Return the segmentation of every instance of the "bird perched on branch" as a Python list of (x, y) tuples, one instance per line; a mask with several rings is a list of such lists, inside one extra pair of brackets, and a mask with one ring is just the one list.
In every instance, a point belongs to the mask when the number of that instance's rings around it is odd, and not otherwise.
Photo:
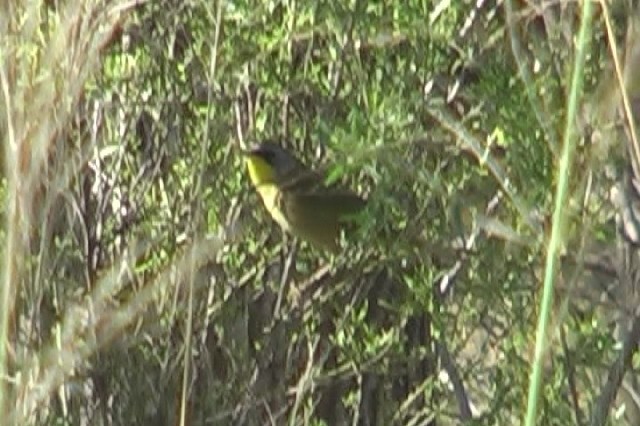
[(365, 200), (354, 192), (326, 185), (322, 174), (312, 170), (306, 166), (290, 152), (272, 141), (266, 141), (251, 149), (244, 151), (247, 166), (251, 182), (258, 192), (271, 216), (284, 230), (309, 242), (316, 246), (335, 252), (339, 249), (340, 232), (365, 208)]

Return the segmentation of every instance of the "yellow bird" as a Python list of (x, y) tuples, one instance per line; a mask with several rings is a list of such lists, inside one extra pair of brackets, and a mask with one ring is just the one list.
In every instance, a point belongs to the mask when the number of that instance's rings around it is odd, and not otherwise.
[(345, 227), (365, 206), (365, 200), (353, 192), (325, 186), (322, 175), (305, 166), (299, 159), (276, 143), (267, 141), (250, 150), (244, 152), (250, 179), (262, 199), (265, 206), (273, 219), (285, 230), (317, 246), (334, 252), (338, 251), (340, 233)]

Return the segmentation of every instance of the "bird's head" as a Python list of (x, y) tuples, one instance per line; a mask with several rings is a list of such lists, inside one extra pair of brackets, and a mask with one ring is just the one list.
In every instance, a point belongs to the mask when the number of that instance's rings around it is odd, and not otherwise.
[(277, 184), (283, 182), (294, 173), (304, 167), (300, 161), (288, 151), (273, 141), (266, 141), (244, 152), (250, 178), (254, 186), (258, 186), (268, 184)]

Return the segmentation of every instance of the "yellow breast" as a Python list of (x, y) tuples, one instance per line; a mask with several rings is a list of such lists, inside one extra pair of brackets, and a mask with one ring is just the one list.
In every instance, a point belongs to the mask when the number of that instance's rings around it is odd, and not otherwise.
[(287, 231), (291, 232), (290, 224), (282, 212), (281, 209), (280, 191), (275, 183), (276, 179), (274, 171), (271, 165), (258, 156), (247, 156), (247, 165), (251, 181), (261, 197), (265, 206), (272, 217), (279, 225)]
[(291, 232), (292, 230), (288, 221), (281, 210), (280, 201), (280, 193), (277, 187), (272, 184), (262, 184), (256, 188), (260, 195), (267, 209), (274, 220), (283, 228), (287, 231)]

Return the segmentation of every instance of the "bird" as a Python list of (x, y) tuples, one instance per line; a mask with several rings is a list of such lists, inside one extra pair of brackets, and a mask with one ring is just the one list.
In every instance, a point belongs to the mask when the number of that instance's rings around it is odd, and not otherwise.
[(308, 167), (291, 152), (272, 140), (266, 140), (247, 150), (243, 151), (251, 183), (255, 187), (271, 217), (283, 230), (308, 242), (314, 246), (335, 253), (340, 250), (340, 234), (365, 208), (366, 200), (351, 190), (326, 185), (323, 174)]

